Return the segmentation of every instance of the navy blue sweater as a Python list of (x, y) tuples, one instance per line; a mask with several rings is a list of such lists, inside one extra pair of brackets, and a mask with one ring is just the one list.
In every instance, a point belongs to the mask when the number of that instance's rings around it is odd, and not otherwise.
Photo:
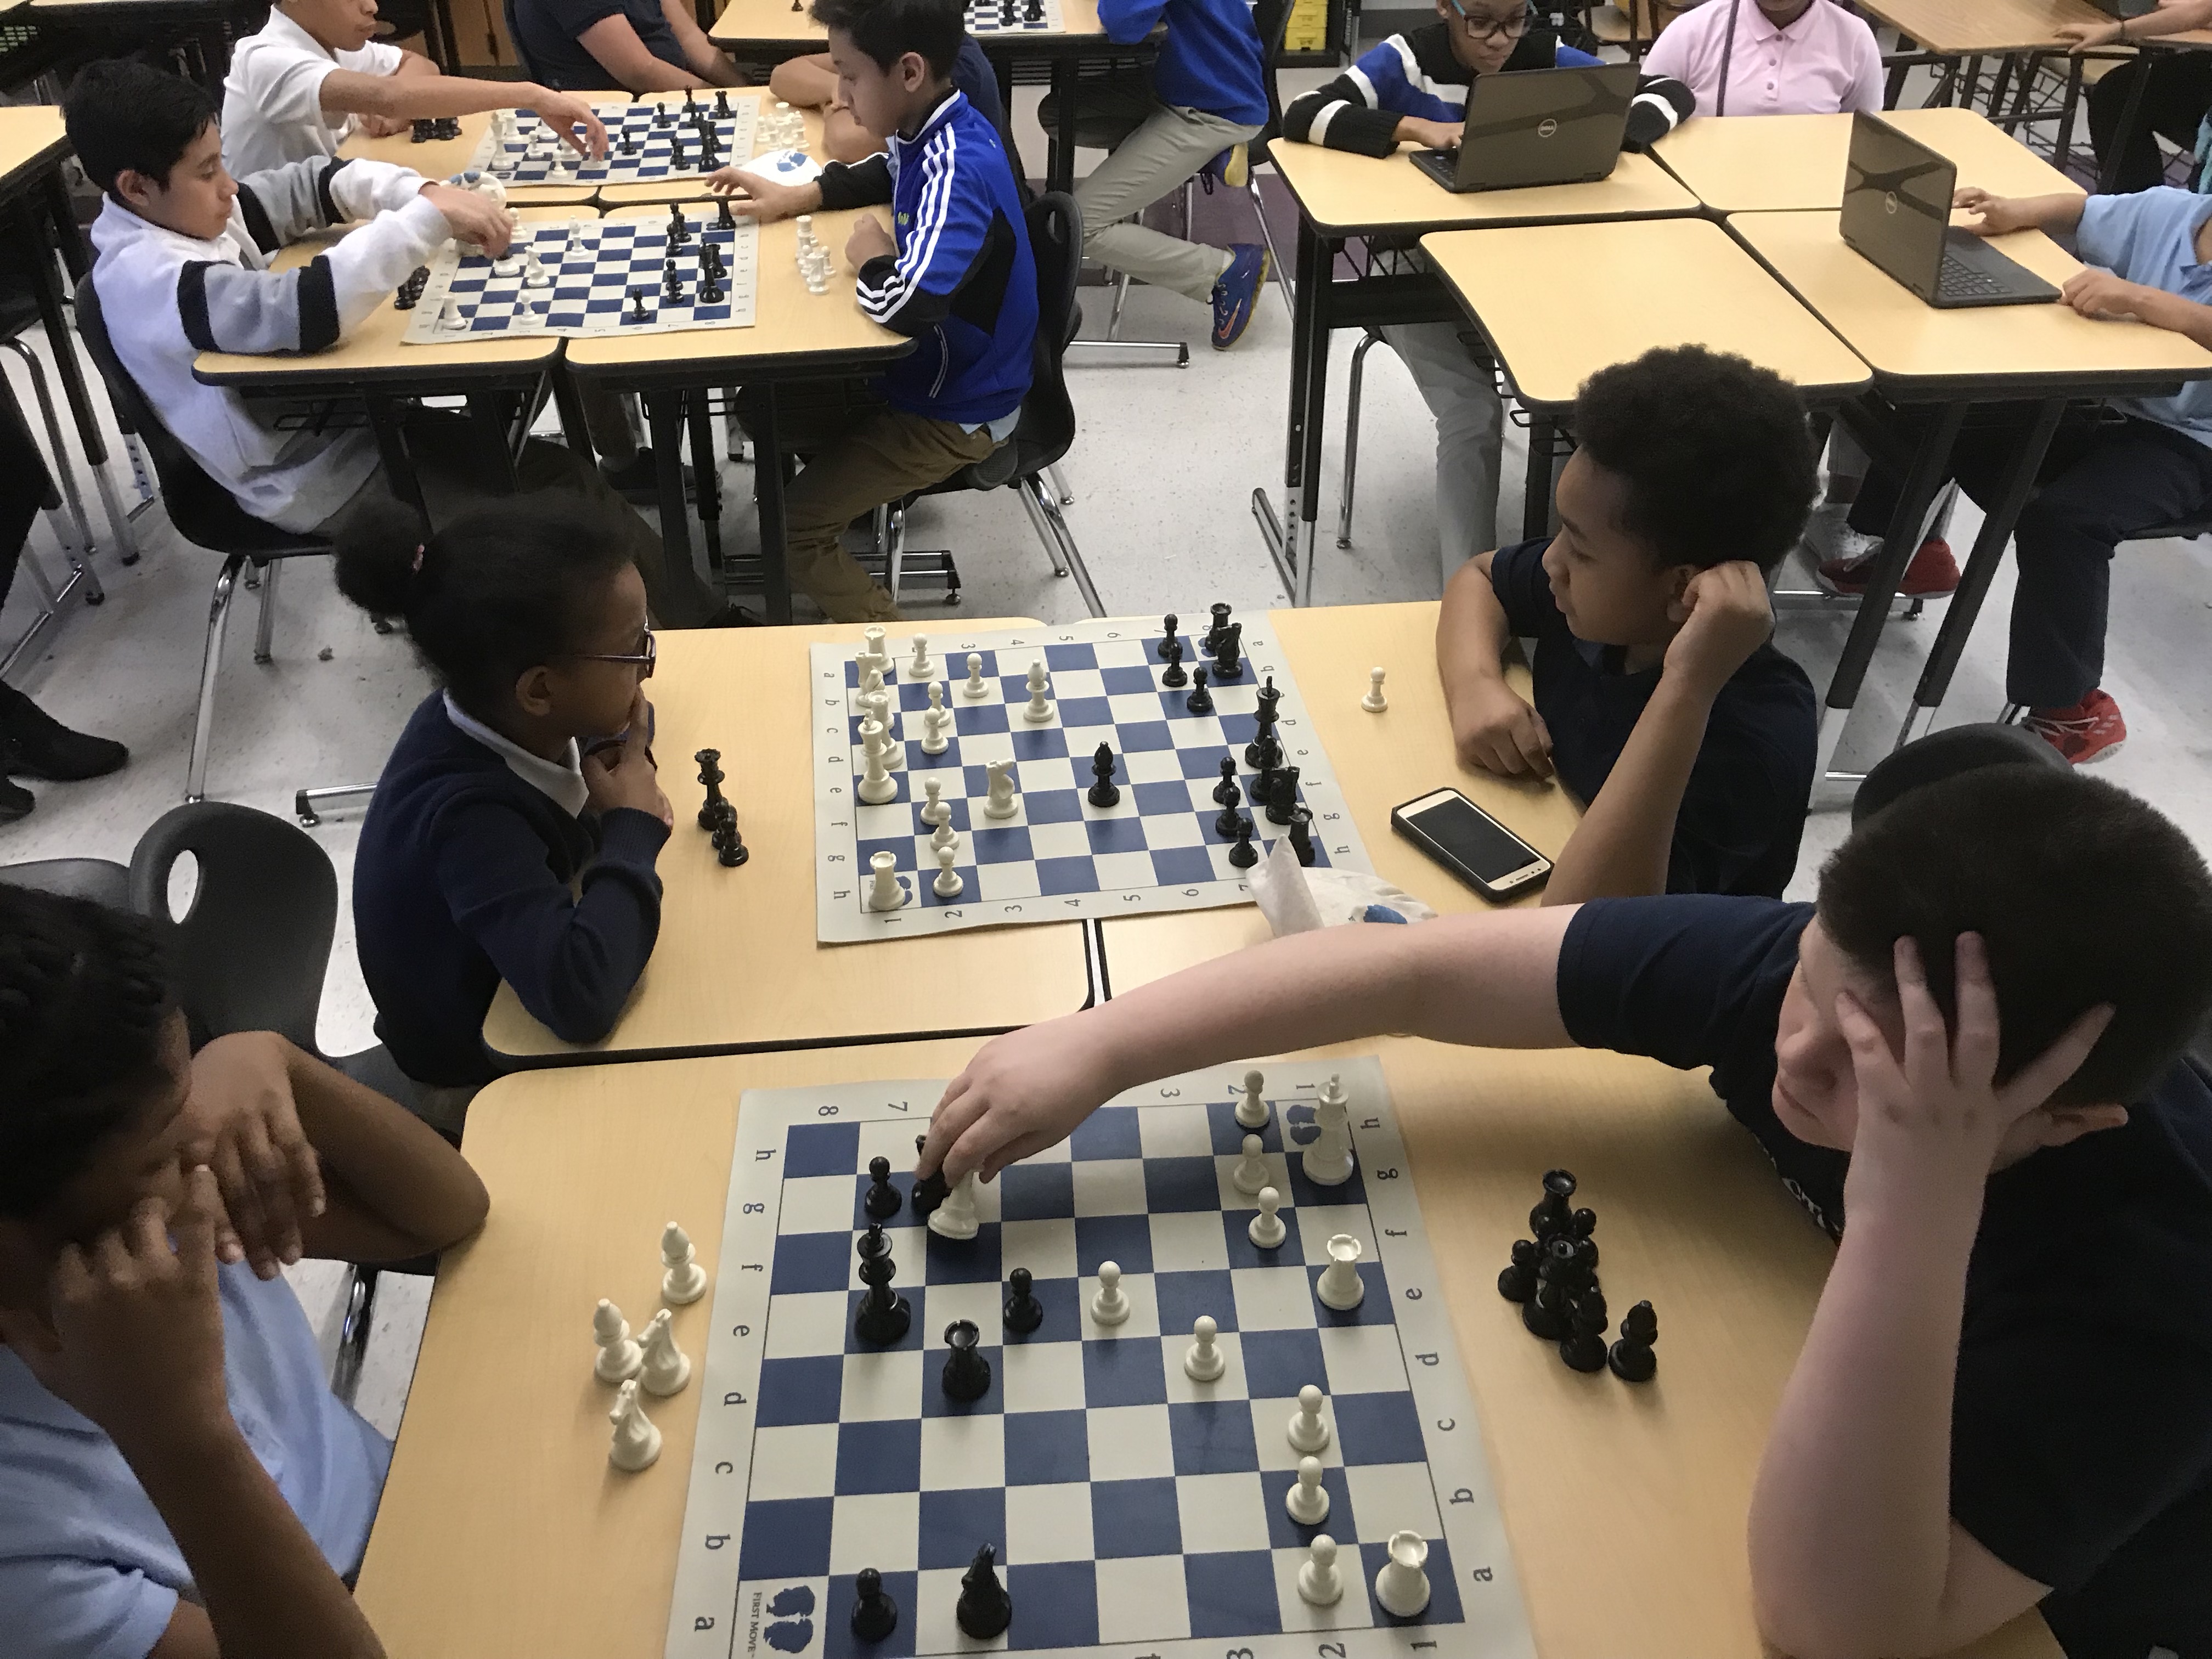
[[(447, 1086), (482, 1084), (497, 1074), (481, 1042), (480, 1028), (501, 980), (508, 981), (528, 1012), (564, 1041), (589, 1042), (606, 1035), (643, 969), (657, 939), (662, 887), (653, 864), (669, 831), (655, 815), (629, 809), (575, 817), (512, 771), (501, 757), (454, 726), (436, 692), (416, 709), (385, 768), (364, 823), (353, 874), (358, 958), (378, 1012), (376, 1031), (404, 1072), (421, 1083)], [(570, 890), (580, 872), (580, 897)]]

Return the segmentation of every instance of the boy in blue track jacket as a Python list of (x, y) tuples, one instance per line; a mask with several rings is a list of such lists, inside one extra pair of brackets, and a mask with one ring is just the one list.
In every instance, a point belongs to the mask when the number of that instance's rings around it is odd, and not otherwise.
[(900, 614), (888, 594), (841, 545), (840, 536), (854, 518), (944, 479), (988, 456), (1012, 434), (1030, 386), (1038, 307), (1036, 273), (1020, 197), (997, 131), (950, 82), (965, 33), (960, 0), (816, 0), (812, 15), (825, 26), (843, 97), (863, 127), (887, 142), (888, 152), (850, 167), (832, 163), (814, 183), (792, 187), (732, 167), (712, 176), (712, 187), (733, 195), (733, 210), (764, 222), (814, 211), (891, 204), (896, 232), (869, 215), (858, 220), (844, 252), (857, 274), (855, 301), (871, 320), (917, 340), (916, 350), (894, 362), (875, 386), (885, 405), (854, 418), (816, 451), (787, 495), (786, 556), (791, 576), (836, 621), (896, 621)]

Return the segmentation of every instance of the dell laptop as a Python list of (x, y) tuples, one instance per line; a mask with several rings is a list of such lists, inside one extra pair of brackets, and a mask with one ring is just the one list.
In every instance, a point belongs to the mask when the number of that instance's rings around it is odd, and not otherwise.
[(1609, 176), (1616, 166), (1639, 72), (1633, 64), (1479, 75), (1469, 88), (1462, 141), (1455, 149), (1418, 151), (1411, 157), (1416, 166), (1444, 189), (1457, 193), (1595, 181)]
[(1957, 173), (1951, 161), (1875, 116), (1855, 112), (1839, 225), (1841, 237), (1849, 246), (1934, 307), (1957, 308), (2056, 301), (2060, 291), (1976, 235), (1949, 222)]

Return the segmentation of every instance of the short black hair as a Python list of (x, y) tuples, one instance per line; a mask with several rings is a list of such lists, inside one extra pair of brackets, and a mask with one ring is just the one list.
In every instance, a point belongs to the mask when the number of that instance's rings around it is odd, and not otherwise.
[(948, 81), (965, 37), (963, 7), (960, 0), (812, 0), (811, 16), (827, 29), (845, 33), (879, 69), (888, 71), (905, 53), (921, 55), (938, 81)]
[(1861, 971), (1892, 986), (1893, 941), (1910, 935), (1918, 945), (1932, 993), (1948, 1019), (1954, 1014), (1954, 941), (1960, 932), (1977, 931), (1985, 941), (2002, 1024), (1998, 1079), (2008, 1078), (2044, 1051), (2088, 1009), (2109, 1002), (2116, 1014), (2088, 1058), (2052, 1097), (2059, 1105), (2136, 1101), (2182, 1052), (2212, 1003), (2212, 874), (2186, 835), (2147, 803), (2112, 785), (2073, 772), (2015, 764), (1984, 767), (1912, 788), (1867, 819), (1831, 857), (1820, 873), (1817, 914), (1826, 933)]
[(419, 516), (388, 496), (371, 499), (353, 510), (336, 538), (336, 582), (344, 596), (375, 617), (399, 617), (423, 661), (464, 708), (483, 719), (501, 708), (520, 673), (565, 653), (588, 647), (591, 629), (613, 577), (633, 560), (621, 508), (568, 490), (544, 490), (472, 508), (423, 541)]
[(88, 176), (104, 191), (113, 194), (116, 179), (126, 169), (167, 185), (171, 172), (192, 143), (218, 116), (210, 95), (193, 82), (131, 58), (96, 60), (78, 71), (64, 95), (63, 107), (68, 137)]
[(150, 921), (94, 903), (0, 883), (0, 1215), (37, 1215), (84, 1166), (102, 1139), (125, 1126), (143, 1107), (143, 1097), (122, 1086), (157, 1074), (165, 1024), (175, 1003), (161, 939)]
[(1787, 380), (1739, 356), (1685, 346), (1658, 349), (1595, 373), (1580, 388), (1569, 427), (1592, 462), (1626, 481), (1623, 527), (1650, 545), (1661, 566), (1684, 564), (1703, 568), (1733, 560), (1748, 560), (1769, 574), (1801, 536), (1814, 500), (1817, 461), (1802, 398)]

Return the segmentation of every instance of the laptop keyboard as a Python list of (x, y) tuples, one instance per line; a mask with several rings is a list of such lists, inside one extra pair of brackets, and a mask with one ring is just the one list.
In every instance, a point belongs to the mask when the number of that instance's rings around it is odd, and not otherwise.
[(2008, 292), (2006, 286), (1997, 279), (1971, 265), (1954, 252), (1947, 250), (1942, 262), (1937, 284), (1939, 293), (1948, 298), (1960, 299), (1998, 295)]

